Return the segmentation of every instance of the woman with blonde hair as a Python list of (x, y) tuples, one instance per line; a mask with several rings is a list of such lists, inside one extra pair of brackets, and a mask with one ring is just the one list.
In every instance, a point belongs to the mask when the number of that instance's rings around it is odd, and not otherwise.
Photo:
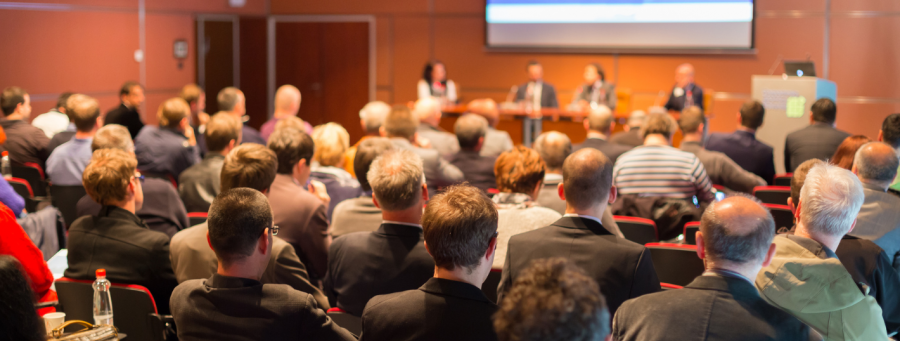
[(315, 143), (311, 179), (318, 181), (325, 185), (328, 194), (331, 198), (327, 213), (330, 219), (335, 206), (343, 200), (359, 197), (363, 192), (359, 183), (354, 177), (343, 169), (344, 155), (349, 146), (349, 134), (339, 123), (331, 122), (317, 126), (313, 129), (312, 138)]

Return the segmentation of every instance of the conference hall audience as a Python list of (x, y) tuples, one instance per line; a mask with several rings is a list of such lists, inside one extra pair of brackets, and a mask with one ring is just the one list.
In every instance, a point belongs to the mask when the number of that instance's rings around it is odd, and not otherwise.
[(534, 341), (554, 341), (558, 340), (579, 341), (595, 341), (606, 340), (610, 333), (610, 315), (604, 298), (596, 282), (585, 271), (562, 258), (534, 260), (514, 282), (507, 296), (500, 304), (499, 310), (494, 316), (494, 325), (499, 341), (529, 340)]
[[(883, 121), (881, 129), (877, 138), (878, 142), (883, 142), (891, 146), (900, 153), (900, 113), (896, 114), (891, 114)], [(891, 185), (891, 191), (900, 191), (900, 169), (898, 169), (898, 175)], [(900, 195), (896, 192), (893, 193)]]
[(375, 205), (382, 210), (382, 223), (376, 231), (351, 233), (336, 239), (329, 250), (328, 259), (328, 270), (324, 283), (325, 292), (333, 306), (355, 316), (361, 316), (367, 303), (375, 296), (416, 289), (426, 283), (435, 274), (435, 263), (424, 245), (422, 221), (423, 207), (428, 199), (428, 189), (425, 183), (422, 159), (412, 152), (403, 148), (384, 152), (373, 161), (368, 172), (368, 180), (373, 192)]
[(345, 200), (358, 197), (364, 193), (358, 180), (343, 169), (344, 155), (349, 146), (349, 134), (339, 123), (330, 122), (315, 127), (312, 136), (315, 146), (313, 157), (312, 170), (310, 178), (323, 184), (330, 198), (327, 210), (327, 215), (330, 219), (337, 204)]
[(853, 235), (866, 239), (872, 240), (886, 251), (895, 268), (900, 269), (900, 209), (900, 197), (886, 191), (897, 174), (897, 169), (900, 165), (896, 152), (890, 145), (880, 142), (873, 142), (863, 145), (856, 153), (855, 162), (851, 171), (857, 175), (863, 186), (864, 201), (857, 217), (856, 225), (852, 232)]
[(724, 153), (742, 168), (759, 176), (769, 184), (773, 184), (775, 175), (774, 152), (772, 147), (756, 139), (756, 132), (764, 124), (765, 109), (760, 101), (750, 100), (743, 104), (737, 116), (738, 126), (734, 132), (729, 134), (723, 133), (712, 133), (706, 139), (705, 148), (709, 150)]
[(494, 165), (497, 158), (492, 156), (482, 156), (479, 152), (483, 149), (488, 127), (488, 122), (484, 117), (474, 114), (465, 114), (457, 119), (454, 126), (454, 130), (459, 146), (459, 151), (447, 159), (449, 162), (463, 173), (466, 182), (473, 186), (486, 192), (492, 188), (496, 188), (496, 179), (494, 173)]
[(51, 109), (47, 112), (39, 115), (34, 118), (31, 123), (34, 126), (42, 130), (48, 138), (52, 138), (56, 134), (67, 130), (70, 124), (70, 121), (66, 107), (68, 99), (74, 93), (70, 92), (64, 92), (59, 96), (55, 107)]
[(438, 151), (442, 157), (448, 158), (457, 153), (460, 149), (456, 136), (440, 127), (440, 122), (442, 115), (440, 102), (436, 99), (431, 97), (424, 97), (416, 101), (413, 112), (419, 120), (419, 124), (416, 131), (418, 136), (417, 142), (421, 147), (434, 149)]
[[(136, 215), (154, 231), (158, 231), (164, 233), (170, 237), (180, 230), (189, 227), (189, 221), (185, 207), (180, 198), (177, 191), (170, 181), (146, 176), (141, 185), (145, 203), (136, 209)], [(118, 149), (134, 157), (134, 145), (126, 128), (120, 125), (106, 125), (97, 131), (91, 144), (92, 152), (102, 149)], [(89, 195), (85, 195), (76, 203), (76, 213), (77, 217), (88, 216), (99, 215), (103, 208), (102, 204)]]
[(549, 208), (540, 206), (535, 200), (542, 190), (542, 183), (547, 169), (546, 164), (539, 154), (534, 150), (520, 145), (509, 151), (505, 152), (497, 159), (494, 170), (497, 181), (498, 194), (494, 195), (492, 199), (499, 209), (499, 228), (500, 234), (498, 238), (497, 255), (494, 259), (494, 268), (499, 269), (503, 268), (509, 241), (512, 236), (537, 229), (552, 223), (560, 218), (561, 214)]
[(0, 299), (3, 303), (0, 307), (0, 328), (3, 332), (2, 336), (6, 340), (37, 341), (47, 340), (44, 322), (35, 309), (34, 293), (29, 288), (29, 279), (24, 275), (22, 265), (12, 256), (0, 256)]
[(53, 135), (50, 139), (50, 141), (47, 147), (47, 151), (48, 155), (52, 153), (56, 148), (64, 143), (69, 142), (74, 136), (77, 130), (74, 124), (69, 116), (69, 112), (71, 112), (71, 104), (75, 104), (71, 99), (71, 95), (75, 95), (70, 93), (67, 97), (64, 103), (68, 122), (66, 129)]
[(755, 284), (761, 295), (768, 303), (793, 315), (814, 329), (827, 340), (887, 340), (887, 333), (881, 310), (874, 297), (865, 295), (865, 289), (860, 287), (835, 254), (843, 236), (854, 228), (856, 217), (864, 200), (863, 188), (858, 178), (849, 171), (830, 165), (818, 165), (811, 168), (806, 177), (800, 193), (795, 215), (798, 221), (793, 233), (779, 235), (774, 238), (775, 252), (770, 264), (764, 266), (755, 279)]
[(144, 127), (134, 140), (135, 152), (138, 162), (138, 168), (147, 175), (175, 181), (184, 170), (201, 161), (197, 141), (189, 124), (190, 107), (181, 98), (171, 98), (161, 104), (157, 114), (159, 125), (148, 125)]
[[(344, 169), (355, 178), (361, 178), (355, 172), (354, 162), (357, 149), (361, 143), (367, 139), (375, 137), (381, 137), (380, 130), (384, 122), (385, 118), (391, 110), (390, 104), (380, 101), (374, 101), (366, 104), (359, 112), (361, 126), (365, 135), (360, 138), (353, 146), (349, 147), (345, 153), (344, 160)], [(360, 176), (364, 178), (365, 174)]]
[(144, 87), (139, 83), (132, 81), (127, 81), (121, 87), (119, 93), (120, 105), (108, 111), (104, 117), (104, 124), (116, 124), (124, 126), (128, 129), (132, 139), (135, 139), (144, 126), (140, 111), (141, 107), (145, 100), (144, 91)]
[[(32, 241), (26, 231), (17, 223), (15, 213), (9, 208), (0, 204), (0, 255), (7, 255), (15, 258), (21, 264), (21, 269), (27, 277), (32, 293), (30, 294), (32, 299), (38, 302), (49, 302), (57, 300), (56, 292), (52, 290), (54, 278), (48, 267), (43, 253)], [(0, 282), (5, 281), (1, 277)]]
[(512, 149), (514, 145), (508, 132), (501, 130), (497, 130), (496, 127), (499, 122), (500, 117), (496, 102), (493, 99), (488, 98), (484, 99), (478, 99), (470, 101), (467, 106), (467, 112), (479, 115), (488, 120), (489, 126), (485, 135), (485, 141), (479, 155), (498, 157), (501, 153)]
[(554, 257), (563, 257), (585, 270), (598, 284), (607, 301), (610, 313), (614, 314), (621, 304), (629, 299), (660, 290), (660, 284), (648, 250), (643, 246), (616, 236), (601, 224), (600, 219), (608, 204), (616, 200), (616, 188), (612, 182), (613, 163), (600, 152), (590, 147), (570, 155), (565, 161), (563, 167), (563, 190), (561, 195), (567, 202), (566, 215), (550, 225), (533, 231), (521, 233), (510, 238), (498, 292), (499, 302), (503, 302), (512, 285), (533, 260)]
[(497, 246), (498, 226), (498, 212), (484, 192), (474, 187), (466, 185), (454, 185), (430, 200), (422, 217), (422, 225), (427, 250), (435, 262), (434, 277), (429, 279), (420, 288), (395, 293), (376, 296), (368, 302), (362, 316), (362, 332), (359, 340), (482, 340), (487, 341), (498, 340), (493, 327), (492, 316), (497, 310), (497, 305), (484, 295), (481, 288), (490, 273)]
[(647, 115), (643, 110), (635, 110), (630, 115), (622, 131), (612, 135), (609, 141), (614, 144), (623, 145), (630, 147), (635, 147), (643, 145), (643, 139), (640, 135), (640, 129)]
[(77, 219), (68, 230), (68, 267), (64, 273), (67, 278), (94, 281), (96, 269), (106, 269), (108, 279), (115, 283), (140, 285), (149, 289), (156, 301), (158, 311), (163, 314), (169, 313), (169, 304), (165, 298), (170, 296), (177, 283), (169, 260), (169, 235), (151, 230), (135, 213), (144, 203), (142, 188), (143, 176), (137, 170), (137, 161), (133, 155), (118, 149), (100, 149), (95, 151), (91, 162), (84, 171), (83, 182), (86, 191), (93, 200), (103, 206), (96, 216), (84, 216)]
[(632, 149), (632, 147), (609, 142), (608, 139), (615, 126), (615, 118), (611, 109), (605, 105), (601, 105), (591, 109), (588, 115), (583, 122), (585, 130), (587, 131), (587, 137), (584, 142), (574, 147), (575, 152), (585, 148), (593, 148), (603, 152), (614, 164), (620, 155)]
[(448, 79), (445, 65), (440, 61), (434, 61), (426, 64), (423, 71), (423, 78), (418, 81), (417, 86), (417, 91), (418, 99), (430, 98), (436, 98), (441, 105), (448, 105), (455, 104), (458, 98), (457, 89), (454, 82)]
[[(260, 133), (264, 140), (268, 141), (271, 135), (276, 129), (276, 124), (283, 119), (289, 117), (296, 117), (300, 108), (302, 99), (300, 91), (294, 85), (286, 84), (279, 87), (276, 92), (274, 103), (274, 112), (272, 118), (261, 126)], [(308, 134), (312, 134), (313, 128), (309, 123), (304, 121), (304, 127), (303, 131)]]
[(516, 92), (515, 101), (523, 103), (528, 107), (537, 109), (542, 108), (559, 108), (555, 87), (548, 83), (544, 82), (543, 77), (543, 69), (541, 64), (534, 60), (527, 62), (526, 69), (528, 76), (528, 81), (518, 86)]
[(91, 161), (92, 153), (91, 145), (94, 135), (103, 124), (100, 115), (99, 103), (94, 98), (79, 94), (75, 94), (70, 97), (73, 101), (72, 109), (69, 114), (77, 130), (75, 136), (69, 141), (61, 145), (53, 151), (47, 159), (45, 172), (50, 181), (55, 185), (68, 186), (80, 186), (82, 182), (82, 175), (86, 166)]
[(686, 63), (678, 66), (675, 73), (675, 84), (664, 107), (666, 110), (680, 112), (686, 108), (693, 106), (697, 106), (705, 110), (703, 89), (695, 84), (695, 68), (690, 64)]
[(573, 104), (578, 107), (583, 108), (595, 108), (599, 106), (607, 106), (608, 108), (615, 109), (617, 101), (617, 97), (615, 84), (606, 82), (604, 68), (598, 63), (590, 63), (585, 68), (583, 77), (585, 82), (576, 89), (573, 98)]
[(273, 132), (269, 139), (268, 148), (276, 153), (278, 161), (277, 173), (267, 195), (272, 205), (275, 223), (282, 228), (281, 237), (293, 246), (302, 261), (308, 268), (310, 277), (314, 283), (325, 276), (328, 262), (327, 258), (331, 241), (327, 211), (330, 199), (323, 185), (314, 181), (309, 182), (308, 189), (303, 187), (310, 180), (311, 166), (315, 146), (311, 137), (302, 131), (290, 127)]
[(828, 162), (834, 165), (848, 170), (852, 169), (857, 152), (862, 146), (873, 141), (864, 135), (853, 135), (844, 139)]
[[(223, 191), (241, 187), (247, 187), (266, 194), (275, 178), (278, 165), (276, 153), (258, 144), (247, 144), (236, 147), (224, 157), (220, 168), (221, 182), (219, 187)], [(178, 232), (172, 238), (170, 248), (170, 257), (176, 278), (179, 283), (194, 279), (206, 279), (215, 274), (219, 264), (216, 255), (207, 242), (208, 221)], [(318, 287), (310, 282), (306, 266), (301, 260), (293, 246), (280, 237), (272, 238), (271, 249), (271, 256), (261, 276), (258, 280), (264, 284), (284, 284), (313, 296), (321, 308), (326, 309), (330, 308), (327, 299)], [(214, 116), (210, 122), (209, 128), (213, 129), (219, 116)]]
[(221, 191), (220, 184), (220, 176), (224, 160), (231, 150), (240, 145), (242, 123), (232, 115), (215, 115), (205, 124), (204, 135), (208, 150), (202, 161), (188, 168), (179, 175), (178, 182), (178, 193), (188, 212), (208, 212), (210, 204)]
[(49, 155), (47, 148), (49, 140), (43, 131), (27, 123), (32, 110), (29, 93), (19, 87), (13, 86), (5, 88), (0, 96), (0, 108), (5, 116), (0, 121), (0, 125), (6, 136), (6, 141), (0, 146), (0, 150), (8, 152), (11, 164), (19, 166), (29, 163), (36, 163), (44, 170), (46, 160)]
[(246, 98), (241, 90), (234, 87), (225, 87), (218, 93), (217, 98), (219, 113), (224, 113), (234, 116), (242, 122), (241, 143), (254, 143), (266, 145), (267, 139), (263, 137), (259, 131), (243, 123), (246, 112)]
[(205, 112), (206, 98), (205, 91), (196, 84), (187, 84), (182, 89), (179, 96), (182, 99), (189, 105), (191, 113), (190, 118), (190, 124), (194, 131), (194, 135), (199, 137), (204, 135), (205, 127), (211, 116)]
[(273, 255), (273, 242), (280, 229), (273, 221), (272, 210), (265, 195), (253, 188), (235, 188), (223, 191), (215, 200), (210, 209), (208, 223), (208, 244), (215, 253), (219, 265), (212, 277), (182, 282), (173, 292), (170, 299), (179, 340), (217, 340), (230, 339), (253, 340), (356, 340), (352, 334), (339, 326), (319, 308), (313, 295), (295, 289), (285, 284), (265, 283), (261, 279)]
[(382, 135), (390, 139), (397, 149), (410, 150), (422, 159), (424, 173), (428, 187), (428, 192), (432, 195), (436, 194), (439, 187), (448, 186), (463, 181), (464, 177), (462, 172), (443, 158), (437, 150), (417, 147), (414, 143), (417, 139), (417, 128), (419, 124), (417, 119), (406, 106), (396, 104), (386, 118), (383, 126)]
[(810, 114), (810, 125), (787, 135), (784, 150), (784, 163), (786, 171), (790, 173), (805, 161), (814, 158), (826, 161), (834, 154), (838, 147), (850, 134), (836, 128), (835, 124), (837, 109), (835, 104), (830, 98), (820, 98), (812, 104)]
[(713, 184), (721, 185), (731, 190), (747, 193), (752, 193), (755, 186), (764, 186), (768, 183), (762, 178), (742, 168), (725, 154), (708, 150), (703, 147), (705, 120), (702, 110), (698, 107), (693, 106), (684, 110), (679, 117), (678, 123), (683, 133), (680, 149), (693, 154), (699, 159)]
[(710, 205), (703, 215), (697, 238), (697, 254), (704, 262), (705, 272), (682, 289), (665, 291), (642, 296), (626, 302), (620, 307), (613, 320), (613, 339), (618, 341), (635, 340), (685, 340), (696, 339), (713, 341), (764, 340), (810, 340), (810, 329), (798, 319), (764, 301), (760, 296), (753, 282), (762, 267), (770, 263), (775, 252), (775, 246), (772, 242), (776, 228), (774, 220), (768, 210), (754, 199), (738, 195)]
[(382, 223), (382, 211), (373, 200), (373, 190), (367, 176), (372, 162), (379, 156), (394, 149), (393, 143), (385, 138), (376, 137), (364, 140), (358, 146), (355, 156), (354, 166), (357, 174), (362, 175), (358, 178), (363, 194), (358, 197), (345, 200), (338, 204), (335, 208), (331, 222), (330, 233), (334, 239), (355, 232), (369, 232), (376, 231)]

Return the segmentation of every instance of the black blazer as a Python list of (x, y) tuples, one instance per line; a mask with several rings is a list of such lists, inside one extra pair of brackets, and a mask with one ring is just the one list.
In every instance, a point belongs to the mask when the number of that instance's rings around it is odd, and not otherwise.
[[(546, 82), (542, 82), (541, 99), (541, 108), (559, 108), (556, 92), (554, 86)], [(529, 81), (520, 85), (516, 93), (516, 101), (520, 101), (525, 99)]]
[(107, 112), (104, 121), (104, 125), (113, 124), (118, 124), (124, 126), (128, 129), (133, 140), (144, 126), (139, 113), (136, 108), (129, 108), (123, 104), (120, 104), (119, 106)]
[(487, 298), (479, 288), (467, 283), (444, 279), (432, 278), (418, 289), (374, 297), (368, 304), (362, 317), (362, 332), (359, 340), (379, 340), (392, 341), (415, 340), (439, 340), (456, 341), (460, 340), (485, 341), (497, 340), (492, 321), (492, 316), (497, 309), (496, 305)]
[[(687, 90), (680, 96), (676, 97), (674, 93), (675, 87), (673, 87), (667, 102), (664, 106), (666, 110), (683, 111), (687, 94)], [(703, 89), (695, 84), (690, 84), (684, 88), (690, 88), (694, 105), (699, 107), (705, 110), (704, 105), (704, 98)]]
[[(720, 152), (726, 155), (745, 170), (753, 173), (762, 178), (769, 184), (773, 184), (776, 173), (774, 161), (774, 153), (772, 147), (756, 139), (755, 134), (747, 131), (738, 130), (731, 134), (717, 133), (711, 134), (707, 139), (705, 149)], [(785, 167), (789, 167), (786, 163)]]
[(829, 160), (833, 155), (839, 146), (850, 134), (835, 128), (829, 124), (817, 122), (803, 129), (788, 134), (785, 142), (784, 155), (784, 165), (787, 172), (792, 172), (802, 163), (811, 159), (819, 159), (825, 161)]
[(869, 289), (868, 295), (873, 296), (882, 308), (882, 313), (888, 333), (900, 331), (900, 276), (893, 267), (891, 258), (886, 254), (884, 250), (872, 241), (849, 235), (844, 235), (835, 253), (852, 277), (855, 282), (865, 284)]
[(135, 284), (144, 286), (149, 289), (155, 300), (160, 313), (165, 314), (169, 312), (168, 300), (173, 290), (178, 284), (171, 266), (169, 255), (169, 237), (163, 233), (150, 230), (141, 219), (124, 209), (113, 206), (103, 206), (97, 216), (84, 216), (76, 220), (69, 229), (68, 242), (68, 268), (64, 273), (67, 278), (86, 280), (95, 280), (95, 270), (102, 268), (106, 269), (107, 277), (112, 283)]
[(372, 297), (419, 288), (433, 276), (435, 264), (425, 248), (422, 229), (414, 226), (394, 224), (382, 224), (376, 231), (351, 233), (334, 240), (330, 247), (328, 257), (328, 268), (324, 280), (325, 292), (333, 307), (338, 307), (355, 316), (361, 316), (366, 305)]
[(600, 151), (610, 159), (614, 163), (620, 155), (632, 149), (632, 147), (613, 143), (603, 139), (597, 138), (587, 138), (584, 142), (575, 146), (572, 152), (587, 148), (593, 148)]
[(513, 236), (509, 242), (498, 293), (500, 303), (519, 274), (530, 265), (532, 260), (559, 257), (566, 258), (583, 269), (596, 280), (606, 300), (612, 315), (625, 300), (661, 290), (660, 284), (648, 250), (643, 246), (611, 234), (598, 221), (576, 217), (564, 217), (549, 226)]
[(795, 317), (768, 304), (761, 298), (753, 284), (746, 280), (728, 276), (699, 276), (683, 289), (665, 291), (640, 297), (624, 303), (614, 317), (612, 330), (613, 340), (622, 341), (654, 340), (659, 341), (675, 340), (738, 341), (777, 340), (792, 341), (810, 339), (810, 329)]
[(497, 188), (496, 178), (494, 172), (494, 167), (497, 157), (489, 156), (481, 156), (478, 152), (466, 150), (461, 150), (449, 158), (448, 161), (459, 169), (464, 174), (465, 180), (471, 185), (485, 191), (491, 188)]

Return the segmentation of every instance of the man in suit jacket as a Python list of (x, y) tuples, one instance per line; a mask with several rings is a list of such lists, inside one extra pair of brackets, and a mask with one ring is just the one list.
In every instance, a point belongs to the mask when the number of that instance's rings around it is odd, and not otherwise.
[(694, 83), (694, 67), (690, 64), (685, 63), (676, 68), (675, 84), (671, 92), (668, 100), (664, 107), (666, 110), (679, 112), (691, 106), (697, 106), (704, 110), (704, 100), (703, 89)]
[(707, 137), (705, 148), (709, 150), (724, 153), (742, 168), (755, 174), (765, 180), (768, 184), (772, 184), (776, 174), (774, 162), (773, 148), (755, 138), (756, 131), (763, 125), (765, 110), (761, 102), (755, 100), (751, 100), (743, 104), (738, 115), (738, 128), (732, 134), (714, 133)]
[(382, 136), (390, 138), (396, 149), (410, 150), (422, 159), (424, 172), (429, 191), (432, 195), (437, 193), (439, 187), (448, 186), (463, 180), (464, 176), (462, 172), (443, 158), (437, 150), (422, 148), (414, 145), (418, 135), (416, 131), (419, 122), (406, 106), (396, 105), (388, 115), (382, 128)]
[(706, 271), (683, 289), (666, 291), (643, 296), (624, 303), (616, 313), (613, 323), (613, 340), (683, 340), (694, 339), (714, 341), (719, 340), (809, 340), (810, 329), (795, 317), (767, 303), (760, 296), (752, 282), (761, 268), (769, 264), (775, 252), (775, 246), (772, 242), (775, 230), (775, 223), (770, 213), (761, 205), (752, 199), (738, 196), (729, 198), (709, 206), (702, 218), (700, 230), (697, 234), (697, 254), (704, 262)]
[(217, 115), (212, 117), (206, 125), (204, 134), (209, 151), (200, 163), (190, 167), (181, 173), (178, 179), (178, 192), (188, 212), (207, 212), (213, 200), (220, 191), (220, 176), (225, 156), (241, 142), (241, 122), (233, 116), (227, 115)]
[(264, 194), (252, 188), (236, 188), (223, 191), (214, 201), (209, 212), (208, 245), (215, 251), (219, 264), (216, 273), (207, 279), (197, 279), (183, 282), (176, 288), (171, 297), (173, 315), (178, 326), (178, 339), (183, 340), (249, 340), (253, 339), (276, 340), (355, 340), (354, 336), (346, 330), (336, 325), (317, 305), (312, 295), (302, 292), (283, 284), (264, 284), (261, 279), (272, 257), (272, 243), (280, 228), (273, 221), (272, 211)]
[(434, 197), (428, 204), (422, 219), (422, 224), (428, 252), (435, 261), (434, 276), (417, 289), (377, 296), (370, 300), (363, 313), (361, 340), (481, 340), (488, 341), (497, 340), (491, 317), (498, 308), (480, 289), (490, 272), (497, 245), (498, 211), (484, 192), (472, 186), (460, 185), (448, 188), (445, 192)]
[(606, 82), (605, 73), (602, 67), (599, 63), (591, 63), (586, 66), (584, 75), (585, 83), (577, 88), (572, 103), (575, 105), (585, 108), (602, 105), (615, 109), (617, 101), (617, 96), (614, 84)]
[(835, 128), (836, 112), (836, 105), (831, 99), (821, 98), (812, 105), (810, 116), (810, 126), (788, 134), (785, 142), (784, 155), (784, 164), (787, 172), (791, 172), (805, 161), (813, 158), (828, 161), (839, 146), (850, 134)]
[(328, 271), (323, 283), (326, 293), (333, 304), (350, 314), (360, 317), (368, 301), (374, 296), (415, 289), (424, 284), (433, 275), (435, 264), (423, 245), (423, 233), (421, 225), (422, 208), (428, 198), (428, 190), (423, 181), (422, 159), (410, 151), (401, 149), (387, 152), (375, 159), (372, 163), (368, 179), (373, 191), (376, 206), (382, 209), (383, 224), (376, 231), (351, 233), (335, 240), (328, 253)]
[(489, 157), (497, 157), (504, 152), (512, 149), (514, 145), (508, 132), (495, 129), (499, 121), (499, 113), (496, 102), (492, 99), (488, 98), (486, 99), (477, 99), (470, 102), (467, 107), (470, 113), (479, 115), (487, 119), (489, 125), (485, 136), (485, 140), (479, 155)]
[(367, 177), (373, 160), (386, 152), (394, 149), (393, 143), (389, 139), (378, 137), (372, 137), (361, 142), (354, 154), (355, 158), (353, 163), (355, 172), (359, 174), (358, 179), (361, 189), (365, 192), (360, 197), (346, 200), (336, 206), (332, 217), (331, 232), (332, 237), (335, 238), (355, 232), (369, 232), (376, 231), (382, 223), (382, 210), (374, 204), (372, 189)]
[(857, 218), (856, 226), (851, 233), (855, 236), (871, 240), (883, 248), (892, 261), (894, 268), (900, 270), (900, 211), (896, 208), (900, 207), (900, 197), (887, 192), (890, 184), (896, 176), (897, 169), (900, 164), (894, 150), (891, 146), (881, 142), (873, 142), (864, 145), (857, 151), (852, 170), (859, 178), (862, 183), (865, 198)]
[(123, 151), (114, 149), (103, 149), (95, 152), (92, 161), (84, 171), (84, 187), (94, 200), (104, 205), (98, 215), (81, 217), (72, 224), (68, 237), (68, 267), (65, 272), (66, 277), (84, 280), (94, 280), (96, 269), (106, 269), (110, 282), (146, 286), (157, 300), (157, 308), (162, 313), (168, 313), (168, 303), (165, 298), (170, 296), (177, 283), (169, 259), (169, 237), (162, 233), (150, 230), (142, 220), (135, 215), (135, 210), (141, 207), (144, 200), (141, 183), (141, 176), (136, 170), (137, 162), (133, 156)]
[(552, 225), (514, 236), (510, 239), (498, 293), (501, 302), (512, 284), (525, 268), (535, 259), (555, 257), (564, 257), (581, 267), (597, 281), (613, 314), (625, 300), (661, 290), (660, 285), (648, 250), (643, 246), (616, 236), (599, 222), (608, 204), (616, 200), (616, 188), (612, 184), (612, 162), (600, 152), (590, 147), (570, 155), (563, 164), (563, 184), (559, 185), (567, 204), (566, 215)]
[(179, 98), (170, 98), (160, 105), (159, 126), (149, 125), (144, 127), (134, 140), (135, 146), (135, 151), (139, 164), (139, 169), (151, 176), (167, 179), (176, 179), (186, 169), (200, 162), (200, 151), (197, 145), (197, 141), (189, 124), (190, 108), (185, 101)]
[(143, 86), (136, 82), (128, 81), (121, 88), (119, 94), (121, 102), (119, 106), (107, 112), (104, 121), (106, 125), (112, 124), (116, 124), (124, 126), (128, 129), (132, 139), (136, 138), (138, 134), (144, 126), (139, 110), (145, 99)]
[(533, 108), (559, 108), (555, 89), (552, 85), (543, 81), (543, 72), (542, 65), (536, 61), (530, 61), (526, 69), (528, 73), (529, 81), (518, 86), (515, 101), (525, 101)]
[(420, 140), (425, 139), (430, 147), (438, 151), (442, 157), (448, 157), (457, 153), (460, 149), (456, 136), (446, 131), (440, 127), (440, 122), (442, 115), (440, 103), (433, 97), (430, 96), (419, 99), (415, 104), (414, 113), (420, 122), (417, 128), (417, 133)]
[(30, 97), (22, 88), (14, 86), (4, 89), (0, 98), (0, 106), (4, 115), (0, 122), (0, 126), (5, 134), (5, 142), (0, 145), (0, 150), (8, 152), (10, 160), (12, 165), (23, 165), (27, 163), (37, 163), (40, 167), (45, 168), (44, 164), (50, 153), (47, 148), (49, 140), (42, 130), (28, 123), (28, 119), (32, 111)]
[(586, 148), (593, 148), (599, 150), (605, 155), (614, 163), (620, 155), (630, 150), (631, 147), (614, 143), (608, 141), (608, 138), (615, 127), (615, 122), (611, 108), (602, 105), (591, 110), (587, 118), (583, 121), (584, 127), (587, 132), (587, 139), (581, 144), (577, 145), (574, 149), (576, 151)]
[(487, 120), (478, 115), (472, 114), (466, 114), (459, 118), (455, 124), (456, 139), (458, 140), (461, 150), (449, 158), (449, 162), (460, 170), (464, 175), (465, 179), (469, 184), (478, 188), (486, 192), (491, 188), (497, 188), (496, 179), (494, 173), (494, 164), (498, 158), (491, 156), (484, 156), (480, 155), (480, 151), (483, 147), (488, 126)]
[(635, 147), (643, 145), (644, 140), (640, 133), (640, 128), (644, 121), (647, 115), (643, 110), (636, 110), (631, 113), (627, 122), (627, 124), (622, 131), (612, 135), (609, 141), (614, 144), (623, 145), (630, 147)]

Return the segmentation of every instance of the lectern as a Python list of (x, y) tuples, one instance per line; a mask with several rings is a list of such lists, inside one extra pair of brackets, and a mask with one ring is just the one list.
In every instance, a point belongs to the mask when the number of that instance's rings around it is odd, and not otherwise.
[(810, 124), (810, 107), (817, 99), (825, 97), (836, 100), (837, 89), (835, 83), (831, 81), (812, 77), (778, 76), (772, 76), (754, 75), (752, 79), (752, 98), (763, 103), (766, 112), (763, 126), (757, 131), (756, 138), (773, 147), (776, 169), (776, 173), (785, 173), (784, 156), (784, 147), (786, 136), (791, 132), (804, 128)]

